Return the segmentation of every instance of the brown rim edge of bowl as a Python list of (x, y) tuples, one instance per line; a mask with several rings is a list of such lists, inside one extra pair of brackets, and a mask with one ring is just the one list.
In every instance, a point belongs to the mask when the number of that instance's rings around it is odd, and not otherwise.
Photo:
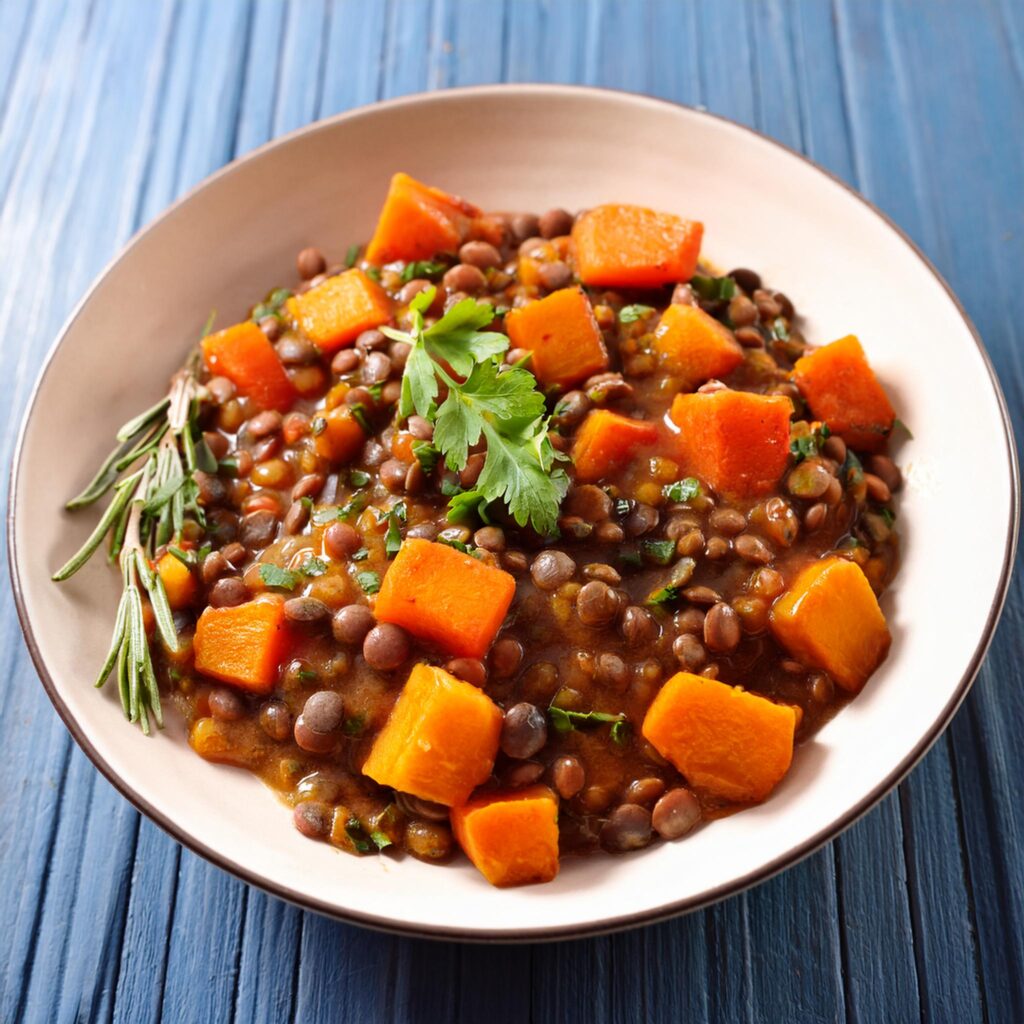
[[(17, 614), (30, 656), (48, 696), (75, 741), (104, 777), (141, 812), (188, 849), (249, 884), (303, 908), (346, 922), (402, 936), (483, 943), (514, 943), (576, 939), (597, 936), (657, 922), (710, 905), (756, 885), (804, 859), (852, 825), (898, 785), (944, 731), (968, 693), (988, 651), (1006, 598), (1015, 558), (1020, 519), (1020, 478), (1013, 429), (1004, 394), (978, 331), (955, 293), (926, 255), (892, 219), (843, 180), (807, 156), (757, 130), (717, 114), (647, 94), (588, 86), (525, 83), (476, 86), (417, 93), (364, 105), (312, 123), (267, 142), (205, 177), (131, 237), (97, 276), (60, 329), (43, 362), (25, 407), (12, 459), (6, 520), (8, 557)], [(145, 800), (114, 771), (85, 736), (59, 694), (41, 654), (26, 612), (14, 537), (16, 493), (25, 436), (44, 379), (63, 340), (96, 289), (144, 233), (175, 212), (195, 194), (250, 160), (304, 135), (328, 129), (343, 121), (369, 115), (382, 108), (500, 93), (590, 95), (685, 110), (744, 131), (804, 162), (854, 197), (893, 231), (933, 276), (950, 299), (972, 337), (985, 366), (1000, 412), (1011, 486), (1011, 511), (999, 580), (984, 627), (966, 672), (930, 730), (877, 787), (827, 828), (768, 863), (742, 877), (693, 897), (668, 903), (653, 910), (621, 915), (592, 925), (541, 927), (510, 934), (500, 931), (470, 930), (449, 926), (420, 927), (369, 914), (342, 909), (296, 891), (281, 882), (259, 876), (192, 836)]]

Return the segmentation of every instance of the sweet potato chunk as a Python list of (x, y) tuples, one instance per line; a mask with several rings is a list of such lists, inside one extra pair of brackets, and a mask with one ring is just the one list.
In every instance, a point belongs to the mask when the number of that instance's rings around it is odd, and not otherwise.
[(655, 423), (631, 419), (603, 409), (591, 411), (577, 433), (571, 453), (578, 482), (594, 482), (605, 477), (631, 458), (638, 448), (651, 444), (657, 439), (658, 433)]
[(362, 772), (382, 785), (448, 806), (465, 803), (474, 788), (489, 778), (497, 752), (503, 717), (501, 711), (482, 691), (435, 666), (420, 664), (414, 667), (385, 725), (376, 738)]
[(157, 562), (155, 568), (161, 579), (167, 596), (169, 606), (174, 610), (182, 609), (191, 604), (196, 592), (196, 581), (189, 567), (168, 551)]
[(743, 362), (743, 351), (731, 332), (722, 324), (698, 307), (681, 304), (672, 304), (665, 310), (654, 333), (654, 349), (660, 354), (663, 364), (672, 375), (679, 378), (682, 389), (691, 390), (713, 378), (723, 377)]
[(201, 345), (205, 363), (211, 373), (229, 378), (242, 395), (250, 398), (262, 408), (286, 411), (295, 399), (296, 393), (272, 345), (261, 329), (251, 321), (245, 321), (205, 337)]
[(492, 885), (499, 887), (550, 881), (557, 875), (559, 867), (558, 801), (554, 792), (546, 786), (536, 785), (515, 791), (482, 795), (461, 806), (452, 808), (450, 816), (454, 833), (461, 847), (474, 865)]
[(687, 470), (703, 480), (719, 494), (728, 497), (753, 497), (771, 492), (788, 465), (792, 402), (784, 396), (768, 396), (726, 389), (715, 392), (676, 395), (669, 415), (679, 429), (677, 443), (680, 461)]
[(392, 177), (388, 194), (373, 235), (365, 254), (368, 262), (379, 265), (398, 260), (410, 261), (428, 259), (440, 252), (455, 252), (468, 235), (474, 219), (482, 214), (477, 207), (463, 199), (417, 181), (402, 171)]
[(849, 335), (810, 353), (796, 362), (792, 375), (814, 416), (825, 423), (849, 445), (857, 450), (876, 451), (884, 444), (893, 427), (895, 413), (885, 392), (868, 363), (857, 336)]
[(354, 341), (363, 331), (373, 329), (387, 322), (391, 317), (393, 303), (383, 288), (360, 269), (354, 268), (326, 280), (302, 295), (293, 296), (287, 300), (287, 309), (305, 335), (325, 352), (330, 353)]
[(512, 347), (526, 349), (533, 353), (529, 367), (540, 382), (568, 387), (608, 367), (608, 358), (602, 335), (589, 300), (580, 288), (570, 287), (552, 293), (544, 298), (508, 312), (505, 322)]
[(283, 610), (283, 601), (276, 598), (261, 598), (233, 607), (207, 607), (198, 619), (194, 639), (195, 668), (198, 672), (256, 693), (267, 693), (274, 687), (279, 665), (288, 652), (289, 634)]
[(680, 671), (663, 685), (647, 712), (642, 727), (643, 736), (686, 777), (689, 783), (723, 799), (740, 802), (762, 801), (788, 771), (792, 758), (794, 734), (799, 715), (794, 707), (776, 704), (765, 698), (712, 679)]
[(801, 572), (789, 590), (776, 601), (771, 614), (771, 629), (778, 640), (796, 659), (825, 671), (844, 689), (856, 694), (887, 655), (891, 640), (885, 619), (867, 579), (857, 564), (840, 557), (833, 557), (812, 563)]
[(375, 607), (378, 621), (398, 624), (419, 638), (432, 642), (455, 656), (479, 658), (485, 654), (504, 619), (515, 593), (515, 580), (511, 575), (444, 544), (413, 538), (405, 541), (384, 577)]
[(586, 285), (602, 287), (651, 288), (668, 283), (688, 281), (695, 272), (703, 234), (703, 224), (638, 206), (613, 204), (595, 207), (577, 218), (572, 233), (579, 277)]
[(351, 461), (362, 449), (368, 437), (347, 406), (339, 406), (323, 413), (324, 427), (315, 437), (315, 446), (318, 455), (328, 459), (333, 463), (345, 463)]

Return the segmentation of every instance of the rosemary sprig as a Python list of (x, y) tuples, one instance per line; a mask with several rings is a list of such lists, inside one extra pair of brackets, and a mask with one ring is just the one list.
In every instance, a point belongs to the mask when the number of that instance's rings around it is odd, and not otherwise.
[(160, 696), (145, 628), (143, 594), (149, 599), (159, 636), (170, 653), (178, 650), (177, 632), (162, 580), (150, 564), (158, 548), (180, 542), (186, 520), (206, 525), (194, 474), (197, 469), (216, 472), (216, 460), (203, 439), (198, 423), (199, 407), (206, 393), (198, 381), (198, 359), (196, 355), (173, 377), (169, 393), (159, 402), (124, 425), (116, 434), (118, 443), (88, 486), (65, 506), (72, 511), (91, 505), (112, 489), (113, 498), (85, 543), (52, 578), (57, 582), (67, 580), (86, 564), (105, 539), (109, 537), (111, 559), (119, 561), (123, 585), (109, 650), (94, 685), (102, 688), (113, 671), (126, 717), (149, 735), (151, 719), (162, 728)]

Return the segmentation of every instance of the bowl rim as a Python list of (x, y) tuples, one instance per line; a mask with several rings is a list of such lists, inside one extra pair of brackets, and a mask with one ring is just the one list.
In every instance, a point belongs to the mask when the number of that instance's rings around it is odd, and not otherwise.
[[(979, 333), (954, 291), (918, 245), (886, 214), (845, 181), (804, 154), (758, 130), (708, 110), (640, 92), (591, 86), (547, 83), (502, 83), (424, 91), (361, 105), (290, 131), (238, 157), (194, 185), (152, 220), (140, 227), (105, 265), (65, 320), (44, 358), (23, 413), (11, 462), (6, 519), (8, 559), (17, 616), (32, 662), (50, 700), (72, 737), (97, 769), (133, 806), (186, 848), (247, 883), (298, 906), (348, 923), (403, 936), (484, 943), (515, 943), (583, 938), (654, 923), (713, 904), (756, 885), (804, 859), (856, 822), (899, 784), (942, 734), (967, 695), (987, 653), (1006, 600), (1017, 548), (1021, 511), (1019, 462), (1007, 403), (993, 365)], [(342, 908), (291, 888), (289, 884), (251, 871), (227, 854), (208, 846), (139, 795), (125, 779), (116, 773), (84, 733), (63, 700), (43, 657), (26, 609), (15, 539), (15, 510), (24, 444), (43, 383), (61, 344), (100, 285), (143, 236), (203, 190), (270, 150), (288, 145), (296, 139), (333, 128), (340, 123), (379, 111), (455, 99), (502, 94), (550, 98), (554, 96), (615, 100), (678, 111), (724, 123), (768, 143), (807, 164), (849, 193), (898, 237), (945, 291), (974, 341), (986, 369), (1002, 420), (1004, 452), (1010, 472), (1010, 514), (997, 587), (971, 660), (945, 707), (927, 732), (880, 784), (830, 825), (759, 868), (697, 895), (667, 902), (657, 907), (589, 924), (545, 926), (524, 930), (514, 937), (484, 929), (469, 930), (454, 926), (417, 926), (398, 919)]]

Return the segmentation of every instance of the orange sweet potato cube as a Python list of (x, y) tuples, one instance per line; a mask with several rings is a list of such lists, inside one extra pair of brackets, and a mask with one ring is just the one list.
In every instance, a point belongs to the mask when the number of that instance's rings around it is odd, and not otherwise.
[(358, 456), (366, 441), (367, 435), (347, 406), (342, 405), (324, 412), (321, 417), (324, 421), (323, 427), (315, 437), (314, 442), (317, 454), (335, 463), (346, 463)]
[(887, 655), (891, 641), (889, 630), (874, 593), (864, 573), (854, 562), (837, 556), (813, 562), (801, 572), (792, 585), (774, 604), (770, 619), (773, 634), (795, 659), (826, 672), (845, 690), (857, 693)]
[(192, 604), (196, 591), (196, 581), (191, 569), (173, 554), (166, 552), (157, 562), (155, 567), (163, 584), (169, 605), (174, 611), (184, 608)]
[(394, 304), (383, 288), (360, 269), (354, 268), (330, 278), (301, 295), (293, 296), (286, 301), (287, 309), (305, 335), (325, 352), (330, 353), (354, 341), (363, 332), (389, 322)]
[(659, 212), (639, 206), (612, 204), (595, 207), (578, 217), (572, 231), (577, 271), (580, 278), (586, 285), (613, 288), (653, 288), (669, 283), (688, 281), (695, 272), (703, 234), (703, 224), (685, 220), (673, 214)]
[(257, 599), (234, 607), (207, 607), (198, 619), (194, 639), (194, 664), (198, 672), (256, 693), (267, 693), (272, 689), (277, 679), (279, 665), (288, 652), (290, 637), (283, 611), (283, 600), (275, 597)]
[(506, 315), (505, 322), (512, 347), (526, 349), (533, 353), (529, 367), (540, 382), (568, 387), (608, 367), (608, 357), (600, 327), (596, 321), (590, 301), (579, 287), (571, 287), (556, 291), (542, 299), (512, 310)]
[(262, 408), (286, 411), (295, 399), (296, 392), (268, 338), (253, 321), (245, 321), (207, 336), (202, 341), (201, 346), (205, 363), (211, 374), (224, 376), (230, 380), (241, 394), (250, 398)]
[(552, 790), (541, 784), (516, 790), (481, 795), (458, 807), (453, 807), (450, 816), (454, 833), (463, 850), (474, 865), (493, 886), (502, 887), (551, 881), (559, 871), (558, 799)]
[(723, 377), (743, 362), (743, 351), (730, 330), (699, 307), (681, 304), (672, 304), (665, 310), (654, 333), (653, 347), (660, 355), (663, 364), (673, 376), (679, 378), (681, 387), (686, 390), (694, 389), (711, 379)]
[(387, 197), (365, 255), (368, 262), (379, 265), (398, 260), (408, 261), (428, 259), (441, 252), (455, 252), (468, 235), (474, 219), (480, 217), (481, 212), (477, 207), (463, 199), (417, 181), (407, 174), (399, 172), (392, 177)]
[(593, 482), (606, 477), (628, 461), (637, 450), (656, 441), (658, 436), (657, 426), (651, 422), (635, 420), (601, 408), (590, 412), (577, 432), (571, 453), (578, 482)]
[(379, 621), (397, 624), (419, 638), (436, 644), (450, 654), (463, 657), (480, 658), (485, 654), (505, 618), (515, 593), (515, 580), (508, 572), (487, 565), (475, 558), (444, 544), (411, 537), (405, 541), (385, 575), (375, 606), (375, 615)]
[(379, 783), (424, 799), (450, 806), (464, 803), (474, 788), (490, 777), (498, 747), (503, 718), (501, 710), (481, 690), (435, 666), (418, 664), (413, 669), (384, 726), (375, 739), (369, 755), (363, 766), (363, 773)]
[(895, 414), (889, 399), (868, 363), (858, 339), (852, 334), (811, 352), (797, 361), (792, 376), (815, 417), (824, 422), (850, 446), (861, 451), (876, 451), (883, 446), (893, 427)]
[(679, 460), (687, 470), (704, 481), (718, 494), (729, 497), (753, 497), (768, 493), (773, 489), (788, 465), (792, 402), (785, 396), (769, 396), (725, 389), (715, 392), (676, 395), (669, 416), (679, 429), (677, 444)]
[(647, 711), (642, 727), (643, 736), (681, 772), (690, 784), (728, 801), (747, 802), (762, 801), (785, 775), (791, 764), (798, 710), (721, 682), (681, 671), (664, 684)]

